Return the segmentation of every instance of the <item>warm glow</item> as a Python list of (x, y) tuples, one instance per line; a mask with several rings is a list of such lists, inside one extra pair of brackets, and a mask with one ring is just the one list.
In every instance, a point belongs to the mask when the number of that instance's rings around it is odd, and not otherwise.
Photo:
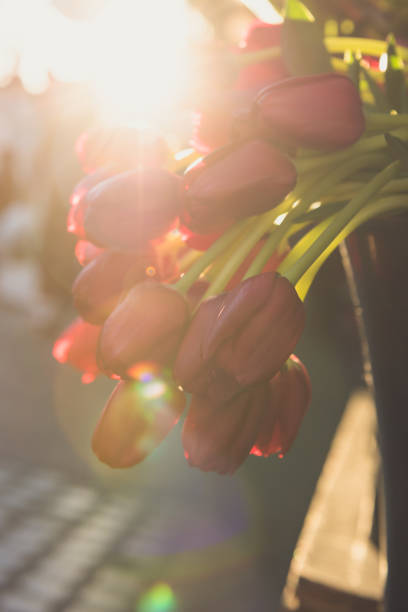
[(269, 0), (241, 0), (242, 4), (243, 4), (257, 17), (264, 22), (269, 23), (281, 23), (283, 19), (279, 12), (273, 7)]
[(186, 0), (151, 0), (144, 2), (137, 0), (106, 0), (102, 8), (93, 18), (77, 21), (61, 13), (51, 0), (0, 0), (0, 86), (7, 83), (15, 72), (19, 76), (25, 89), (30, 93), (37, 94), (46, 90), (50, 83), (49, 75), (59, 81), (88, 83), (98, 102), (98, 119), (113, 125), (159, 126), (180, 104), (187, 85), (191, 81), (193, 70), (189, 63), (191, 55), (191, 44), (199, 44), (211, 37), (211, 27), (199, 12), (191, 8)]
[(185, 0), (151, 0), (147, 2), (136, 2), (132, 0), (118, 0), (110, 3), (95, 22), (90, 46), (94, 51), (94, 55), (91, 59), (92, 71), (91, 82), (101, 102), (101, 113), (104, 120), (108, 122), (134, 125), (141, 127), (159, 124), (165, 109), (168, 113), (179, 104), (188, 83), (189, 71), (189, 38), (196, 33), (200, 40), (200, 25), (202, 35), (205, 28), (197, 13), (188, 8)]

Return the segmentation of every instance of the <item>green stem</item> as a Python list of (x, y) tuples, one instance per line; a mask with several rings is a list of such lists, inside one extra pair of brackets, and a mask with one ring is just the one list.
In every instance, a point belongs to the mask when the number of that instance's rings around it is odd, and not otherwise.
[(380, 172), (349, 202), (347, 206), (336, 214), (333, 220), (312, 245), (292, 267), (285, 274), (286, 277), (294, 286), (306, 271), (327, 247), (330, 243), (342, 230), (352, 218), (381, 188), (384, 185), (394, 178), (400, 169), (400, 161), (395, 161)]
[[(340, 185), (338, 189), (333, 189), (333, 192), (322, 198), (323, 207), (327, 204), (341, 200), (350, 200), (358, 188), (359, 189), (365, 184), (362, 182), (352, 181)], [(403, 193), (408, 191), (408, 178), (399, 178), (391, 181), (381, 189), (381, 194), (396, 194)]]
[(263, 235), (273, 227), (275, 221), (280, 215), (288, 212), (296, 201), (302, 198), (314, 184), (322, 178), (322, 171), (312, 173), (300, 180), (292, 192), (277, 206), (263, 215), (257, 217), (247, 236), (241, 241), (238, 249), (225, 263), (220, 271), (211, 282), (210, 285), (202, 299), (206, 299), (218, 293), (224, 289), (243, 261)]
[(257, 218), (248, 235), (241, 241), (238, 249), (226, 263), (222, 270), (211, 283), (204, 296), (203, 300), (217, 294), (223, 290), (225, 286), (255, 245), (265, 233), (276, 218), (276, 213), (274, 209)]
[[(349, 147), (345, 149), (324, 155), (319, 155), (308, 159), (304, 158), (294, 161), (298, 173), (308, 172), (320, 165), (326, 167), (332, 164), (339, 163), (345, 160), (362, 154), (375, 152), (387, 148), (388, 146), (383, 134), (377, 135), (361, 139)], [(391, 134), (402, 139), (408, 139), (408, 128), (401, 128), (388, 132)]]
[[(313, 264), (299, 280), (296, 285), (296, 290), (300, 298), (304, 300), (313, 281), (316, 275), (328, 257), (347, 236), (363, 223), (370, 219), (386, 213), (404, 210), (408, 208), (408, 203), (405, 194), (401, 195), (381, 198), (359, 211), (316, 260)], [(325, 220), (308, 233), (295, 247), (294, 252), (298, 247), (303, 247), (300, 243), (304, 240), (309, 243), (314, 241), (319, 234), (326, 228), (330, 220)]]
[(366, 129), (370, 130), (387, 131), (401, 127), (408, 127), (408, 113), (393, 114), (385, 113), (365, 112), (366, 125)]
[(318, 201), (326, 192), (337, 185), (348, 176), (355, 173), (358, 170), (376, 162), (379, 156), (374, 154), (364, 156), (358, 159), (347, 160), (314, 183), (311, 189), (306, 192), (305, 196), (296, 207), (291, 209), (283, 221), (271, 234), (262, 249), (255, 258), (248, 270), (244, 278), (248, 278), (260, 272), (272, 254), (277, 248), (286, 235), (288, 230), (298, 218), (306, 212), (314, 202)]
[(174, 286), (180, 293), (186, 293), (205, 269), (209, 266), (216, 257), (232, 244), (242, 231), (244, 226), (249, 221), (246, 219), (236, 223), (228, 230), (199, 257), (199, 259), (194, 262), (190, 268), (180, 279)]

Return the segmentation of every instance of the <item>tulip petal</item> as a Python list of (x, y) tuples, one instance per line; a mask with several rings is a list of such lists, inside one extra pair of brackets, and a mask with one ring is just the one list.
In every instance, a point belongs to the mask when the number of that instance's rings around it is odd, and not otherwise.
[(92, 449), (101, 461), (114, 468), (126, 468), (141, 462), (155, 449), (178, 421), (183, 411), (185, 403), (185, 398), (183, 393), (161, 376), (146, 382), (138, 381), (126, 382), (120, 381), (109, 398), (94, 432), (92, 440)]

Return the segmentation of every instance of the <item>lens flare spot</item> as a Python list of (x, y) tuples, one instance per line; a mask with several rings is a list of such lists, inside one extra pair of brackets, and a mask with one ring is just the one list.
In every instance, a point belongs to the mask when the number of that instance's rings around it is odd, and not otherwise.
[(135, 364), (129, 369), (127, 373), (129, 377), (135, 380), (142, 382), (148, 382), (152, 381), (158, 372), (158, 367), (156, 363), (152, 362), (140, 362)]
[(173, 591), (169, 585), (165, 583), (157, 583), (141, 597), (137, 608), (137, 612), (176, 612), (177, 608), (177, 602)]
[(153, 266), (148, 266), (145, 271), (145, 272), (148, 277), (154, 277), (156, 274), (156, 268)]
[(163, 382), (159, 380), (153, 380), (149, 382), (146, 382), (141, 389), (141, 393), (145, 399), (156, 399), (163, 396), (166, 392), (168, 386)]
[(81, 378), (82, 383), (85, 384), (89, 384), (93, 382), (95, 380), (96, 376), (94, 374), (87, 372), (89, 373), (84, 373)]
[(286, 217), (287, 215), (287, 213), (283, 213), (277, 217), (274, 222), (275, 225), (280, 225)]
[(177, 161), (183, 160), (193, 154), (196, 151), (192, 148), (189, 148), (181, 150), (174, 154), (174, 159)]
[(379, 70), (382, 72), (386, 72), (388, 65), (388, 57), (387, 53), (383, 53), (380, 57), (379, 62)]
[(81, 193), (78, 191), (72, 193), (70, 199), (70, 203), (72, 206), (76, 206), (79, 202), (81, 198)]
[(60, 363), (65, 363), (68, 358), (68, 353), (72, 344), (70, 340), (65, 338), (61, 338), (56, 341), (53, 348), (52, 353), (53, 357)]

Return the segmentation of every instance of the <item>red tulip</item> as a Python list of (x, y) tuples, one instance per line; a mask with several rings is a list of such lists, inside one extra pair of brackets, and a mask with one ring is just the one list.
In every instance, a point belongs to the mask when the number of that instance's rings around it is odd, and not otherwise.
[(106, 250), (84, 267), (75, 280), (72, 289), (75, 307), (83, 318), (88, 322), (98, 325), (102, 324), (116, 306), (121, 298), (133, 285), (146, 279), (146, 270), (151, 262), (151, 255), (139, 256), (133, 253), (110, 250)]
[(75, 246), (75, 255), (78, 262), (83, 266), (85, 266), (96, 258), (104, 252), (104, 249), (97, 247), (90, 242), (83, 240), (78, 240)]
[(143, 250), (149, 241), (158, 237), (169, 230), (179, 212), (180, 206), (180, 178), (162, 169), (156, 168), (123, 173), (104, 181), (89, 191), (85, 197), (86, 211), (84, 224), (87, 238), (95, 244), (109, 248), (117, 248), (127, 250)]
[(331, 151), (347, 147), (359, 139), (366, 127), (359, 93), (350, 79), (342, 75), (330, 73), (288, 79), (267, 87), (260, 92), (256, 104), (258, 131), (278, 144), (290, 147), (297, 146)]
[(96, 353), (98, 340), (101, 328), (97, 326), (89, 324), (78, 317), (63, 331), (55, 342), (52, 353), (55, 359), (61, 363), (66, 363), (83, 372), (82, 382), (90, 384), (100, 372), (96, 359)]
[(292, 285), (284, 278), (273, 272), (268, 272), (248, 279), (229, 292), (210, 299), (201, 304), (186, 333), (177, 355), (174, 367), (175, 380), (186, 390), (207, 397), (216, 404), (225, 403), (246, 386), (268, 380), (276, 374), (292, 352), (304, 328), (305, 318), (304, 307)]
[(170, 431), (179, 419), (183, 411), (185, 403), (185, 395), (172, 384), (163, 376), (153, 374), (146, 380), (119, 382), (108, 400), (103, 412), (94, 432), (92, 440), (92, 449), (99, 459), (113, 468), (123, 468), (132, 466), (141, 462), (154, 450)]
[[(235, 87), (238, 89), (260, 88), (277, 81), (287, 78), (289, 74), (284, 63), (282, 56), (248, 65), (241, 69)], [(252, 52), (271, 47), (280, 47), (281, 41), (282, 24), (269, 24), (259, 21), (255, 21), (250, 27), (239, 45), (243, 52)]]
[(207, 250), (222, 234), (222, 232), (214, 232), (210, 234), (197, 234), (188, 229), (189, 228), (182, 227), (181, 230), (183, 234), (183, 238), (188, 246), (189, 248), (201, 251)]
[(232, 90), (218, 91), (200, 107), (199, 111), (195, 112), (193, 116), (193, 130), (191, 144), (200, 153), (207, 154), (215, 149), (225, 145), (247, 132), (248, 123), (252, 117), (252, 108), (258, 89), (246, 88), (246, 91), (236, 91)]
[(153, 280), (148, 280), (134, 286), (105, 321), (100, 336), (98, 355), (103, 371), (112, 372), (123, 378), (132, 377), (132, 369), (140, 362), (150, 361), (165, 364), (174, 357), (189, 319), (189, 309), (187, 300), (173, 288), (161, 284)]
[(167, 148), (165, 142), (155, 135), (135, 128), (127, 127), (114, 127), (110, 128), (96, 128), (83, 133), (76, 142), (76, 151), (85, 172), (90, 173), (106, 165), (116, 172), (121, 172), (133, 169), (139, 166), (157, 166), (163, 163), (167, 154)]
[(71, 207), (68, 212), (67, 221), (67, 231), (75, 235), (83, 241), (86, 237), (84, 226), (85, 215), (88, 205), (83, 197), (79, 202)]
[(294, 187), (296, 180), (296, 171), (290, 160), (266, 142), (259, 140), (252, 140), (217, 150), (189, 169), (185, 175), (186, 200), (183, 221), (192, 230), (199, 233), (212, 233), (236, 220), (264, 212), (274, 207)]
[(269, 381), (270, 397), (268, 407), (263, 414), (258, 435), (251, 453), (257, 455), (266, 457), (276, 453), (283, 455), (288, 452), (294, 441), (304, 416), (309, 406), (311, 398), (311, 385), (308, 373), (304, 365), (294, 354), (291, 357), (279, 372)]
[(190, 465), (205, 471), (213, 471), (223, 474), (232, 474), (241, 465), (248, 455), (257, 437), (261, 420), (268, 403), (268, 385), (262, 384), (244, 390), (236, 397), (224, 405), (216, 406), (206, 398), (198, 395), (193, 395), (183, 429), (182, 438), (186, 457)]
[(112, 172), (109, 168), (101, 168), (91, 174), (85, 176), (75, 187), (70, 197), (70, 204), (74, 206), (78, 205), (84, 197), (89, 190), (94, 187), (99, 183), (113, 175)]

